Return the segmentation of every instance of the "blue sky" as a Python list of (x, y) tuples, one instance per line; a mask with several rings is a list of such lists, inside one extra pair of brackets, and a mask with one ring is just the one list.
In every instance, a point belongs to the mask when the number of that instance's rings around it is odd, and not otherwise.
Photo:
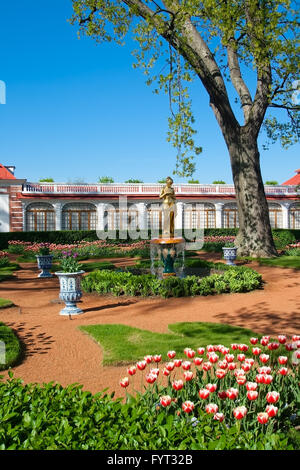
[[(176, 151), (166, 140), (168, 109), (168, 98), (164, 95), (154, 95), (152, 89), (145, 85), (145, 79), (141, 70), (133, 69), (132, 42), (121, 48), (114, 43), (97, 45), (90, 38), (77, 39), (77, 29), (66, 21), (72, 14), (71, 0), (53, 0), (46, 2), (35, 0), (16, 0), (1, 3), (0, 34), (1, 46), (0, 79), (5, 81), (7, 89), (6, 105), (0, 105), (1, 140), (0, 145), (0, 162), (6, 165), (16, 165), (16, 177), (36, 181), (43, 177), (51, 177), (58, 181), (71, 181), (79, 178), (87, 182), (96, 182), (99, 176), (112, 176), (117, 183), (130, 178), (137, 178), (147, 182), (155, 182), (171, 173), (175, 166)], [(232, 182), (229, 157), (221, 132), (209, 107), (206, 93), (200, 83), (194, 88), (193, 101), (198, 132), (197, 141), (203, 148), (203, 152), (197, 159), (197, 167), (194, 177), (202, 183), (210, 183), (216, 179), (224, 179), (228, 184)], [(282, 182), (291, 177), (299, 166), (299, 145), (283, 150), (277, 143), (267, 151), (261, 150), (261, 167), (264, 181), (272, 179)], [(175, 181), (187, 181), (182, 178), (174, 177)]]

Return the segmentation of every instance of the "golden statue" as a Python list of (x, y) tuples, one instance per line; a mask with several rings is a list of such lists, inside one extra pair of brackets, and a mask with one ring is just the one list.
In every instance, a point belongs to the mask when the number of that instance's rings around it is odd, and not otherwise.
[(168, 176), (166, 179), (166, 185), (162, 189), (160, 193), (160, 199), (163, 199), (163, 204), (162, 208), (163, 214), (163, 238), (169, 237), (174, 238), (174, 224), (176, 212), (176, 198), (174, 189), (172, 186), (173, 182), (172, 178)]

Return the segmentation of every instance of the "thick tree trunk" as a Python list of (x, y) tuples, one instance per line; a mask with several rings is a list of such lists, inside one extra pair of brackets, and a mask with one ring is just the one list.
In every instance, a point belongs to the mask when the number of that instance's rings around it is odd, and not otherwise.
[(268, 205), (266, 199), (260, 168), (260, 157), (258, 149), (256, 136), (246, 127), (240, 127), (240, 128), (224, 136), (229, 150), (233, 177), (235, 188), (239, 219), (239, 230), (236, 242), (239, 256), (264, 257), (269, 257), (277, 254), (272, 235), (269, 217)]

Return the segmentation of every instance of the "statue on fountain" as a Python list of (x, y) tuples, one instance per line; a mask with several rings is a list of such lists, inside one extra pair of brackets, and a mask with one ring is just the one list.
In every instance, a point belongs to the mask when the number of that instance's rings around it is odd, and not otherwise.
[(163, 199), (162, 211), (163, 213), (163, 227), (162, 234), (163, 238), (174, 238), (174, 230), (175, 222), (174, 224), (176, 213), (176, 197), (174, 189), (172, 186), (173, 182), (172, 178), (168, 176), (166, 179), (166, 185), (162, 189), (160, 193), (160, 199)]

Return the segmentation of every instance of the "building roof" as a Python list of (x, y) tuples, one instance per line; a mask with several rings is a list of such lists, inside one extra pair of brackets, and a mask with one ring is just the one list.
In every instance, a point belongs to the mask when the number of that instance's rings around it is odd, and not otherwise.
[(8, 179), (13, 179), (15, 180), (16, 178), (11, 171), (8, 170), (5, 166), (0, 163), (0, 180), (3, 179), (7, 180)]
[(291, 178), (283, 183), (281, 184), (286, 185), (300, 185), (300, 169), (296, 170), (295, 171), (296, 175)]

